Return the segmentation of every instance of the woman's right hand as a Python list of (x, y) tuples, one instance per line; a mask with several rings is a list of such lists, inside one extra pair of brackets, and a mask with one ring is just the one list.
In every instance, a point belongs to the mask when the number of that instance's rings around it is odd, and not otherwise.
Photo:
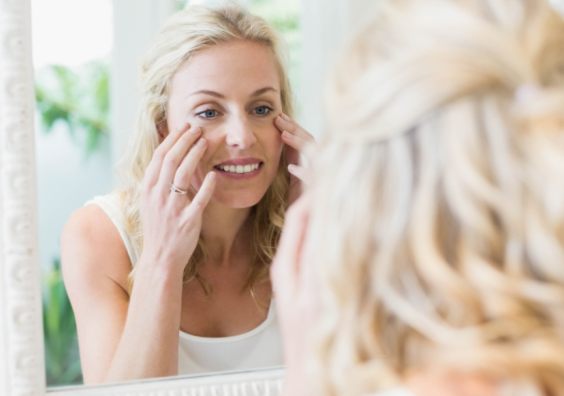
[(317, 294), (318, 287), (316, 275), (310, 263), (303, 262), (307, 243), (307, 233), (311, 203), (309, 197), (303, 195), (287, 210), (284, 226), (275, 257), (272, 263), (270, 272), (280, 326), (284, 343), (285, 377), (283, 394), (287, 396), (299, 396), (310, 395), (308, 373), (306, 369), (310, 351), (311, 323), (315, 323), (318, 317), (319, 305)]
[(140, 265), (164, 265), (166, 269), (182, 273), (197, 245), (201, 229), (203, 211), (209, 202), (215, 188), (216, 176), (212, 171), (207, 174), (199, 191), (194, 192), (191, 187), (192, 176), (207, 147), (207, 142), (202, 136), (201, 128), (186, 124), (178, 130), (169, 134), (155, 151), (144, 176), (140, 204), (140, 212), (143, 234), (143, 252), (140, 259)]

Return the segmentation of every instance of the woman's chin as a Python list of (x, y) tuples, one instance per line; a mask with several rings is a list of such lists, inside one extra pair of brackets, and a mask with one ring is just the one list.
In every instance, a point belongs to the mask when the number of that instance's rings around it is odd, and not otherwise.
[(234, 209), (243, 209), (252, 207), (259, 203), (262, 198), (265, 194), (239, 194), (235, 193), (233, 194), (214, 194), (212, 200), (214, 203)]

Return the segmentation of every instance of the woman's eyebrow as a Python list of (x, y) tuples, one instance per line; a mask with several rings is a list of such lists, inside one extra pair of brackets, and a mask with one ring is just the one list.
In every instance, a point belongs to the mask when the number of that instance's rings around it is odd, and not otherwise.
[[(189, 94), (188, 97), (193, 96), (199, 94), (204, 94), (212, 96), (223, 99), (225, 99), (224, 95), (218, 92), (210, 90), (199, 90)], [(251, 97), (254, 97), (262, 95), (263, 93), (272, 91), (273, 92), (277, 92), (279, 91), (274, 88), (269, 86), (268, 87), (264, 87), (259, 89), (255, 91), (251, 94)]]
[(277, 92), (279, 91), (272, 87), (265, 87), (257, 90), (251, 94), (252, 97), (259, 96), (264, 93), (270, 91)]
[(223, 95), (215, 91), (207, 90), (199, 90), (189, 94), (188, 96), (191, 96), (199, 94), (204, 94), (220, 98), (224, 99), (226, 97)]

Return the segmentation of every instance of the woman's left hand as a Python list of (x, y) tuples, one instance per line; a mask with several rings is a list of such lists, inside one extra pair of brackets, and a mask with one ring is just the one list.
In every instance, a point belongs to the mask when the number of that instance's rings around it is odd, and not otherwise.
[(300, 159), (300, 154), (305, 146), (315, 141), (312, 135), (304, 129), (290, 117), (283, 113), (275, 118), (274, 125), (280, 130), (282, 140), (287, 146), (286, 156), (288, 163), (288, 170), (292, 176), (290, 191), (290, 204), (300, 195), (301, 183), (306, 183), (309, 176), (306, 169)]

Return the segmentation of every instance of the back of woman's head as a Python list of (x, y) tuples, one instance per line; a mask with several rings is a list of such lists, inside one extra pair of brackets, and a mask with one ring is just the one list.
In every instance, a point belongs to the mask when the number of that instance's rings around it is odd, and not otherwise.
[(536, 389), (535, 395), (564, 395), (564, 21), (544, 0), (385, 0), (371, 23), (357, 35), (331, 83), (328, 102), (329, 130), (316, 153), (313, 183), (310, 190), (314, 204), (310, 219), (307, 261), (313, 261), (319, 275), (323, 314), (319, 327), (316, 364), (327, 395), (359, 394), (402, 378), (410, 372), (440, 367), (488, 374), (516, 387), (512, 396)]

